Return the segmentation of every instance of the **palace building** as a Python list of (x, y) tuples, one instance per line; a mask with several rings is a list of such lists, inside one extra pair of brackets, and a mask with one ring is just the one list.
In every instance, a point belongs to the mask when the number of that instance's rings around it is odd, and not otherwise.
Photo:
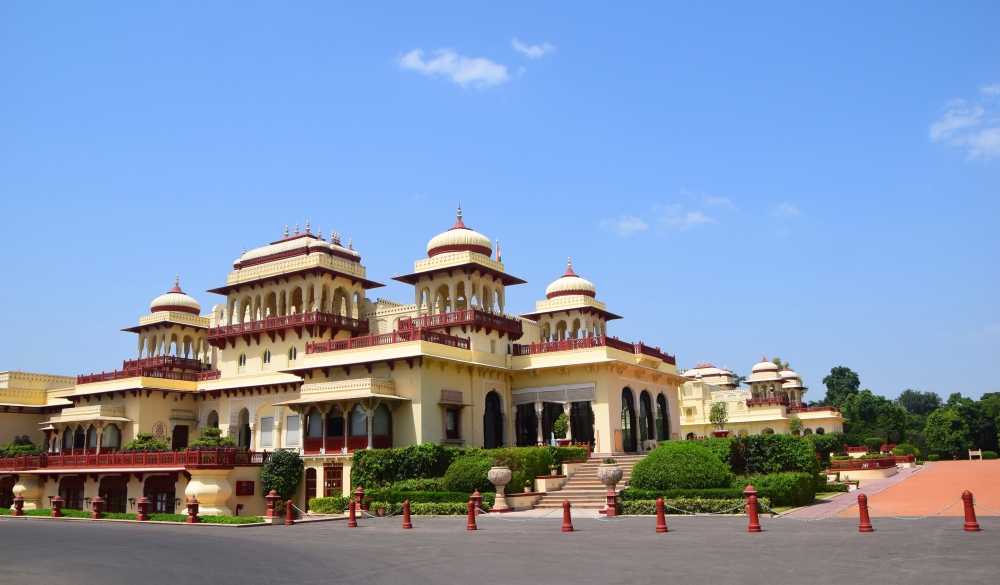
[[(464, 225), (460, 208), (455, 225), (432, 238), (411, 272), (394, 278), (413, 287), (412, 304), (368, 296), (383, 285), (369, 278), (360, 253), (334, 233), (327, 240), (307, 226), (239, 256), (223, 285), (209, 290), (223, 299), (208, 312), (175, 281), (173, 289), (151, 301), (150, 312), (124, 331), (135, 335), (137, 352), (114, 371), (71, 378), (15, 372), (0, 373), (0, 440), (24, 434), (44, 447), (45, 456), (0, 459), (0, 506), (16, 492), (26, 498), (26, 508), (46, 508), (56, 494), (78, 509), (100, 494), (108, 511), (132, 511), (135, 499), (148, 496), (155, 512), (173, 512), (194, 495), (205, 514), (262, 514), (260, 467), (272, 450), (296, 449), (306, 461), (306, 475), (296, 503), (304, 509), (308, 498), (349, 492), (351, 455), (356, 450), (426, 443), (487, 447), (547, 443), (559, 413), (571, 417), (569, 439), (603, 453), (644, 452), (660, 441), (680, 438), (682, 386), (685, 408), (696, 409), (687, 388), (717, 388), (677, 373), (675, 357), (646, 343), (622, 341), (609, 333), (609, 322), (620, 318), (598, 300), (596, 285), (576, 274), (571, 265), (548, 286), (532, 313), (516, 316), (504, 312), (507, 287), (527, 284), (507, 272), (489, 238)], [(240, 450), (188, 451), (188, 444), (205, 427), (217, 427), (237, 442)], [(123, 453), (120, 448), (144, 431), (170, 443), (171, 453)]]

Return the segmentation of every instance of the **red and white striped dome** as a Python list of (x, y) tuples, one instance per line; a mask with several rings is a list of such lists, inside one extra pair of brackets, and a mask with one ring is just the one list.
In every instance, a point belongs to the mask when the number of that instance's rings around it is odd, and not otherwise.
[(447, 231), (440, 234), (431, 239), (427, 245), (427, 253), (429, 258), (441, 254), (453, 252), (469, 251), (489, 257), (493, 255), (493, 245), (488, 237), (469, 228), (463, 223), (461, 207), (459, 205), (456, 224)]
[(199, 303), (194, 299), (183, 292), (179, 286), (179, 277), (175, 277), (175, 285), (170, 291), (154, 299), (150, 305), (150, 312), (171, 311), (182, 312), (199, 315), (201, 308)]

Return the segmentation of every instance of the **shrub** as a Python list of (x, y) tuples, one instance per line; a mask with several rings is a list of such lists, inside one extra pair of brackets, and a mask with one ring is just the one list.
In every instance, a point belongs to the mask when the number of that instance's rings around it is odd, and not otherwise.
[[(745, 507), (746, 501), (742, 496), (738, 498), (718, 499), (684, 498), (664, 499), (664, 509), (667, 514), (681, 514), (688, 513), (705, 514), (729, 511), (733, 514), (743, 514)], [(617, 508), (619, 513), (624, 515), (655, 514), (655, 500), (629, 500), (623, 501), (619, 500)], [(763, 511), (765, 506), (770, 507), (772, 502), (766, 497), (758, 497), (758, 508)]]
[(564, 439), (569, 431), (569, 418), (565, 412), (559, 415), (552, 425), (552, 430), (556, 438), (560, 439)]
[(385, 486), (401, 480), (441, 477), (453, 461), (466, 451), (482, 451), (472, 450), (449, 449), (439, 444), (427, 443), (420, 445), (388, 449), (367, 449), (355, 451), (352, 458), (351, 480), (353, 488), (363, 485), (366, 489)]
[(0, 446), (0, 457), (28, 456), (42, 454), (41, 448), (33, 443), (28, 435), (22, 435), (20, 436), (15, 436), (13, 440)]
[(816, 456), (813, 443), (798, 437), (787, 435), (775, 434), (737, 437), (732, 439), (730, 469), (732, 473), (743, 476), (766, 475), (784, 472), (804, 472), (814, 474), (819, 471), (819, 462)]
[(521, 491), (520, 487), (525, 486), (526, 482), (532, 482), (536, 476), (546, 475), (555, 463), (552, 450), (548, 447), (515, 447), (494, 449), (485, 452), (502, 465), (506, 465), (512, 472), (512, 477), (506, 488), (507, 494)]
[(692, 442), (678, 441), (668, 441), (661, 444), (634, 465), (629, 486), (641, 490), (697, 489), (729, 487), (732, 476), (726, 467), (713, 452), (701, 445)]
[(301, 481), (304, 470), (304, 464), (297, 452), (287, 451), (275, 451), (270, 454), (267, 461), (263, 466), (261, 471), (262, 497), (267, 495), (273, 488), (278, 494), (283, 502), (293, 498)]
[(710, 408), (709, 419), (711, 424), (718, 430), (722, 430), (728, 421), (728, 415), (727, 404), (724, 402), (715, 402)]
[(135, 439), (125, 444), (122, 448), (122, 452), (131, 452), (136, 451), (141, 452), (164, 451), (169, 451), (169, 444), (164, 440), (159, 440), (151, 433), (138, 433)]
[(984, 450), (983, 452), (982, 450), (982, 458), (985, 460), (994, 460), (998, 458), (998, 452)]
[[(468, 503), (472, 492), (446, 492), (396, 491), (385, 489), (376, 490), (366, 494), (371, 496), (375, 500), (387, 503), (394, 508), (408, 499), (412, 504), (419, 503)], [(485, 491), (480, 491), (483, 498), (483, 506), (492, 507), (496, 496), (495, 491)]]
[(458, 492), (469, 494), (476, 490), (483, 492), (488, 491), (492, 485), (486, 476), (493, 464), (492, 460), (485, 457), (477, 457), (467, 456), (459, 459), (450, 465), (444, 475), (441, 484), (444, 489), (450, 492)]
[(841, 433), (828, 433), (826, 434), (818, 434), (806, 435), (804, 438), (812, 443), (814, 451), (819, 453), (824, 464), (828, 463), (831, 452), (837, 453), (841, 452), (845, 443), (845, 436)]
[(410, 509), (412, 515), (467, 515), (467, 502), (465, 503), (411, 503)]
[(418, 479), (408, 479), (395, 482), (388, 487), (392, 491), (418, 491), (423, 492), (440, 491), (444, 491), (441, 482), (442, 478), (420, 478)]
[(583, 447), (569, 446), (563, 447), (547, 447), (556, 465), (571, 461), (583, 461), (587, 459), (587, 450)]
[(793, 415), (789, 420), (788, 424), (790, 433), (795, 436), (799, 436), (802, 432), (804, 427), (803, 421), (797, 416)]
[(880, 453), (881, 447), (885, 442), (883, 439), (875, 437), (868, 437), (864, 439), (863, 443), (868, 449), (869, 453)]
[(733, 488), (697, 489), (657, 490), (641, 490), (630, 487), (621, 491), (618, 496), (620, 500), (654, 500), (658, 498), (671, 499), (735, 499), (744, 498), (742, 490)]
[(349, 505), (350, 497), (344, 496), (332, 496), (334, 497), (314, 498), (308, 500), (308, 510), (313, 513), (320, 514), (336, 514), (342, 512)]
[(849, 492), (849, 486), (845, 483), (826, 483), (823, 487), (822, 491), (827, 492)]
[(939, 455), (937, 454), (929, 454), (927, 457), (927, 461), (938, 461), (939, 459)]
[(729, 468), (730, 467), (733, 438), (709, 438), (699, 442), (715, 454), (717, 458)]
[(236, 447), (237, 445), (234, 439), (228, 436), (222, 436), (221, 429), (213, 427), (208, 427), (202, 429), (198, 437), (189, 443), (189, 449), (196, 449), (203, 448), (208, 449), (224, 447)]
[(757, 491), (765, 493), (775, 505), (784, 506), (788, 505), (797, 506), (808, 504), (815, 498), (816, 488), (816, 474), (804, 473), (779, 473), (769, 475), (745, 477), (739, 477), (733, 480), (732, 487), (741, 491), (745, 489), (751, 483)]
[(892, 451), (893, 454), (898, 456), (913, 455), (919, 459), (920, 451), (914, 446), (910, 444), (904, 443), (896, 446)]

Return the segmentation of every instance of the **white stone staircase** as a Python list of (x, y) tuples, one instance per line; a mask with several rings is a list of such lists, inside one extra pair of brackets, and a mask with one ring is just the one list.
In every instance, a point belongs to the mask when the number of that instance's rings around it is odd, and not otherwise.
[[(606, 503), (606, 495), (607, 489), (597, 478), (597, 470), (605, 457), (594, 457), (579, 467), (569, 478), (560, 490), (547, 492), (535, 506), (535, 509), (548, 509), (561, 507), (564, 500), (569, 500), (573, 506), (585, 509), (603, 509)], [(644, 455), (614, 455), (617, 464), (622, 467), (623, 477), (616, 487), (618, 492), (625, 488), (625, 482), (630, 479), (632, 469), (635, 463), (644, 457)]]

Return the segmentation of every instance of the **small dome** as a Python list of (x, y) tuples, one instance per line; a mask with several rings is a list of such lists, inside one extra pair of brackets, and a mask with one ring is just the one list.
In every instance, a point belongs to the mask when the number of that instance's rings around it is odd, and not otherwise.
[(577, 295), (585, 295), (593, 298), (596, 297), (596, 288), (593, 283), (576, 275), (572, 269), (571, 259), (568, 259), (568, 266), (565, 274), (546, 288), (546, 298), (549, 299), (560, 296)]
[(779, 382), (783, 380), (779, 372), (779, 367), (775, 364), (767, 360), (766, 356), (762, 356), (762, 360), (752, 367), (752, 371), (747, 382), (759, 382), (763, 381), (772, 382)]
[(785, 367), (780, 372), (781, 377), (787, 380), (791, 379), (795, 380), (799, 379), (797, 373)]
[(758, 363), (752, 367), (752, 372), (755, 373), (778, 372), (779, 370), (778, 366), (772, 362), (768, 361), (766, 357), (762, 357), (762, 361)]
[(182, 312), (199, 315), (201, 308), (199, 303), (194, 299), (183, 292), (179, 286), (179, 277), (175, 277), (175, 286), (167, 293), (158, 297), (151, 302), (150, 309), (151, 312), (170, 311)]
[(459, 205), (456, 224), (450, 229), (432, 238), (427, 245), (427, 253), (429, 258), (444, 253), (464, 251), (469, 251), (491, 257), (493, 253), (492, 243), (488, 237), (469, 228), (463, 223), (461, 209)]

